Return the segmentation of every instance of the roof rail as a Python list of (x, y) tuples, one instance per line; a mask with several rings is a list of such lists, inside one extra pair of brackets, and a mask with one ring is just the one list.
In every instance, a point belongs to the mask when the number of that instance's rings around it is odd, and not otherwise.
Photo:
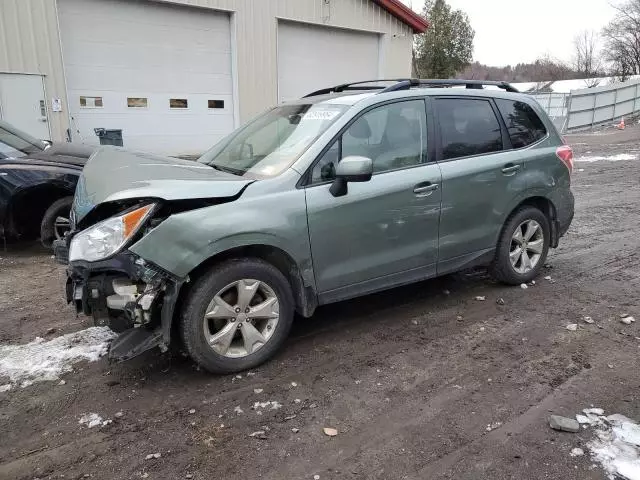
[(407, 81), (409, 79), (373, 79), (375, 80), (370, 80), (348, 83), (322, 89), (311, 93), (304, 96), (304, 98), (320, 95), (348, 90), (383, 90), (388, 87), (377, 85), (365, 85), (363, 84), (378, 82), (399, 82)]
[[(379, 79), (341, 84), (336, 86), (323, 89), (311, 93), (302, 98), (332, 93), (341, 92), (348, 90), (361, 90), (365, 91), (374, 90), (379, 90), (378, 94), (402, 90), (407, 90), (413, 87), (420, 87), (418, 86), (440, 88), (464, 85), (468, 89), (481, 89), (485, 86), (495, 86), (508, 92), (519, 93), (517, 89), (508, 83), (503, 81), (463, 80), (465, 79), (417, 79), (406, 78), (404, 79)], [(394, 84), (386, 87), (379, 85), (365, 85), (376, 82), (395, 82)]]
[(519, 93), (517, 89), (507, 82), (501, 81), (468, 80), (462, 79), (406, 79), (386, 88), (382, 89), (379, 93), (410, 89), (412, 87), (422, 86), (429, 87), (443, 87), (460, 86), (464, 85), (468, 89), (481, 89), (485, 86), (495, 86), (508, 92)]

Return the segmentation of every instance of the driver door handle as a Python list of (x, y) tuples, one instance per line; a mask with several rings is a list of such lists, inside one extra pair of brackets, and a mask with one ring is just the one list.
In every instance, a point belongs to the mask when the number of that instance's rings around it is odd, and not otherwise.
[(413, 190), (414, 194), (418, 196), (426, 196), (430, 195), (434, 192), (439, 189), (439, 184), (428, 182), (424, 182), (416, 185)]
[(506, 175), (513, 174), (517, 173), (518, 170), (520, 170), (521, 166), (516, 164), (508, 163), (501, 169), (502, 173)]

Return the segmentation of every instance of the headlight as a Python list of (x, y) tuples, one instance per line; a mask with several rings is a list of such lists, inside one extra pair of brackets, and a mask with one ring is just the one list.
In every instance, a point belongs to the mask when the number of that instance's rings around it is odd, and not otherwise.
[(96, 261), (106, 258), (120, 250), (146, 220), (155, 204), (149, 204), (116, 217), (112, 217), (82, 231), (74, 236), (71, 242), (69, 256), (69, 261), (81, 260), (90, 261)]

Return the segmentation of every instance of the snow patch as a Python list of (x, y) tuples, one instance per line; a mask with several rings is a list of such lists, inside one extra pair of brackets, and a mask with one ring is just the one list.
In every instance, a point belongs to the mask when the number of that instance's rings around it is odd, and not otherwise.
[(61, 374), (70, 372), (74, 364), (82, 360), (96, 361), (107, 353), (109, 341), (116, 336), (108, 327), (92, 327), (74, 333), (61, 336), (48, 341), (38, 337), (30, 343), (18, 345), (8, 345), (0, 346), (0, 377), (8, 377), (12, 384), (19, 384), (23, 388), (36, 382), (57, 380)]
[(577, 162), (585, 162), (608, 161), (613, 161), (611, 162), (620, 161), (626, 161), (637, 160), (637, 155), (627, 154), (617, 154), (619, 155), (607, 156), (586, 156), (578, 157), (574, 160)]
[(598, 409), (591, 408), (584, 411), (591, 422), (595, 427), (596, 438), (589, 442), (587, 446), (591, 454), (592, 459), (600, 464), (606, 472), (609, 479), (640, 480), (640, 425), (623, 415), (617, 414), (606, 416), (597, 413)]

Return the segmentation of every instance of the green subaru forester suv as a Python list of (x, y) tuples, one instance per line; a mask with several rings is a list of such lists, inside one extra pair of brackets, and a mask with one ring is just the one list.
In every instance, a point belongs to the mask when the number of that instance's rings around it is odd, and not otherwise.
[(91, 157), (78, 184), (71, 213), (72, 231), (54, 246), (59, 260), (68, 264), (67, 299), (99, 325), (107, 325), (120, 334), (111, 345), (110, 358), (122, 361), (158, 345), (163, 351), (178, 338), (195, 362), (213, 373), (230, 373), (254, 367), (273, 356), (285, 341), (296, 313), (309, 318), (318, 306), (485, 264), (498, 281), (514, 285), (532, 280), (541, 270), (549, 249), (556, 247), (573, 219), (574, 199), (569, 187), (574, 155), (538, 104), (506, 83), (493, 82), (407, 79), (363, 82), (328, 88), (270, 110), (228, 136), (195, 162), (154, 156), (105, 146)]

